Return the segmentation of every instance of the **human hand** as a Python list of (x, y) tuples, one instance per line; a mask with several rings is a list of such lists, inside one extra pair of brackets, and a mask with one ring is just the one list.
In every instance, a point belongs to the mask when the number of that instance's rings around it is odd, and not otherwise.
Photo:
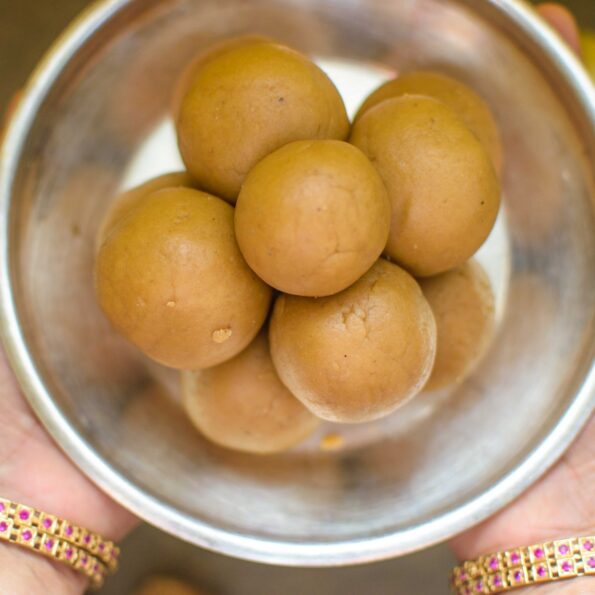
[[(482, 555), (521, 546), (573, 536), (595, 534), (595, 502), (593, 487), (595, 483), (595, 418), (591, 418), (579, 438), (552, 470), (507, 508), (484, 522), (452, 540), (451, 545), (459, 559), (472, 559)], [(578, 29), (572, 15), (560, 5), (549, 3), (538, 7), (541, 13), (576, 52), (580, 52)], [(555, 593), (559, 595), (582, 594), (595, 592), (591, 577), (562, 584), (558, 583), (540, 586), (539, 594)], [(526, 589), (521, 592), (527, 592), (533, 589)]]
[[(102, 492), (83, 475), (59, 448), (41, 425), (22, 394), (0, 343), (0, 482), (0, 497), (26, 504), (65, 519), (111, 539), (119, 540), (134, 526), (136, 519)], [(83, 593), (87, 579), (66, 566), (15, 546), (0, 542), (0, 595), (30, 595), (34, 593), (47, 593), (66, 595)], [(13, 110), (18, 98), (16, 94), (7, 111)]]
[[(594, 496), (595, 474), (595, 416), (590, 421), (578, 439), (556, 466), (519, 498), (505, 509), (481, 524), (455, 538), (450, 544), (460, 559), (473, 559), (479, 556), (520, 546), (568, 537), (595, 534), (595, 500)], [(555, 593), (559, 595), (595, 593), (592, 577), (563, 584), (557, 583), (538, 587), (540, 594)]]
[[(23, 397), (3, 352), (0, 347), (0, 387), (2, 430), (0, 434), (0, 496), (29, 505), (67, 519), (72, 522), (112, 539), (120, 539), (131, 529), (135, 522), (134, 517), (105, 495), (82, 474), (56, 445), (39, 422)], [(0, 543), (0, 594), (27, 595), (44, 592), (66, 594), (81, 593), (86, 585), (83, 575), (76, 574), (67, 567), (11, 545)]]
[[(3, 426), (0, 435), (0, 496), (37, 508), (63, 518), (112, 539), (120, 539), (134, 526), (135, 518), (103, 493), (80, 472), (53, 441), (39, 422), (24, 398), (9, 366), (4, 352), (0, 349), (0, 391)], [(36, 580), (50, 593), (81, 593), (85, 584), (85, 578), (58, 564), (12, 546), (0, 543), (0, 592), (15, 595), (42, 592), (33, 588), (34, 583), (21, 583), (22, 574), (26, 568), (31, 574), (31, 580)], [(47, 589), (47, 581), (58, 586), (55, 590)], [(20, 564), (8, 564), (10, 560), (18, 560)], [(14, 585), (12, 589), (2, 590), (9, 585)]]

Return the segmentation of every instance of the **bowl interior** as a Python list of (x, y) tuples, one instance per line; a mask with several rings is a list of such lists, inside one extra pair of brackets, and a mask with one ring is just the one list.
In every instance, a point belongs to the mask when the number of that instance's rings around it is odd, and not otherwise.
[[(41, 102), (28, 130), (12, 183), (8, 242), (11, 284), (21, 330), (33, 362), (62, 419), (134, 492), (162, 503), (152, 521), (195, 542), (231, 553), (275, 560), (274, 544), (305, 544), (325, 564), (324, 547), (391, 535), (391, 554), (426, 545), (423, 536), (406, 543), (406, 538), (436, 523), (497, 486), (549, 436), (573, 402), (593, 358), (594, 246), (593, 174), (586, 156), (584, 132), (554, 70), (540, 68), (537, 57), (486, 3), (428, 0), (346, 2), (337, 0), (167, 0), (111, 4), (113, 16), (76, 45)], [(335, 427), (346, 439), (343, 450), (329, 453), (319, 448), (320, 434), (291, 453), (264, 458), (239, 455), (208, 445), (189, 425), (176, 402), (177, 375), (146, 361), (112, 331), (95, 302), (92, 277), (94, 235), (115, 192), (180, 165), (169, 115), (170, 94), (177, 76), (195, 53), (216, 40), (244, 33), (267, 34), (315, 56), (338, 84), (352, 112), (372, 87), (396, 71), (428, 67), (452, 74), (471, 85), (490, 103), (501, 128), (505, 146), (504, 205), (498, 224), (480, 256), (489, 271), (497, 296), (499, 329), (486, 357), (471, 378), (454, 390), (423, 394), (386, 420), (357, 427)], [(266, 555), (239, 551), (220, 538), (222, 533), (271, 543)], [(103, 485), (124, 500), (115, 486)]]

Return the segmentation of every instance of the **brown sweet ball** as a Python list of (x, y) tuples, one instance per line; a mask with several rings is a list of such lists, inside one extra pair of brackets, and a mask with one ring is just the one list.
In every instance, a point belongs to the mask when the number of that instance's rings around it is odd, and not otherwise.
[(358, 111), (356, 120), (371, 108), (384, 100), (405, 95), (418, 95), (429, 96), (442, 102), (453, 110), (478, 138), (490, 156), (497, 172), (501, 173), (502, 163), (502, 146), (498, 128), (490, 109), (484, 100), (471, 89), (462, 83), (446, 75), (427, 71), (420, 71), (402, 75), (383, 84), (367, 98)]
[(493, 332), (495, 311), (493, 293), (488, 277), (480, 264), (472, 260), (462, 266), (437, 276), (420, 280), (420, 286), (433, 312), (437, 327), (437, 344), (436, 357), (432, 373), (424, 388), (430, 390), (441, 388), (447, 385), (460, 382), (469, 375), (485, 351)]
[(96, 291), (100, 305), (115, 328), (148, 356), (165, 365), (175, 368), (189, 369), (209, 367), (231, 358), (245, 348), (256, 335), (266, 318), (272, 292), (247, 266), (236, 243), (233, 227), (233, 208), (219, 198), (196, 190), (184, 188), (168, 188), (149, 194), (116, 226), (103, 243), (97, 255), (95, 273)]
[(135, 593), (135, 595), (207, 595), (206, 591), (196, 589), (177, 579), (165, 576), (155, 576), (147, 579)]
[(187, 187), (191, 188), (195, 187), (195, 183), (190, 175), (185, 172), (174, 172), (159, 176), (148, 181), (121, 194), (115, 199), (108, 210), (98, 231), (96, 239), (96, 250), (99, 248), (113, 227), (122, 219), (147, 195), (151, 193), (165, 188), (182, 187)]
[(175, 88), (172, 100), (172, 115), (175, 123), (177, 122), (182, 102), (185, 96), (189, 90), (195, 76), (206, 63), (230, 50), (255, 43), (269, 43), (273, 41), (269, 38), (264, 36), (254, 35), (245, 35), (234, 38), (227, 39), (210, 46), (196, 56), (181, 73)]
[(385, 416), (419, 392), (429, 377), (434, 359), (436, 343), (436, 328), (431, 310), (414, 278), (398, 266), (381, 259), (367, 273), (348, 289), (329, 297), (316, 299), (285, 295), (281, 295), (275, 304), (270, 325), (271, 356), (281, 380), (316, 416), (332, 421), (349, 423), (364, 422)]
[(319, 420), (295, 398), (281, 382), (273, 365), (270, 354), (267, 333), (263, 330), (243, 352), (223, 364), (198, 372), (183, 372), (182, 389), (184, 407), (195, 426), (211, 441), (221, 446), (235, 450), (258, 454), (268, 454), (284, 451), (296, 445), (312, 433), (319, 425)]
[(268, 284), (283, 292), (305, 296), (327, 296), (345, 289), (365, 273), (379, 257), (386, 244), (390, 225), (390, 202), (381, 178), (367, 158), (359, 149), (345, 142), (332, 140), (315, 140), (290, 143), (261, 160), (248, 174), (238, 198), (235, 214), (235, 229), (239, 246), (250, 267)]
[(500, 188), (494, 169), (487, 154), (475, 136), (449, 108), (435, 99), (419, 96), (405, 96), (400, 98), (388, 99), (367, 111), (355, 124), (352, 131), (351, 142), (361, 149), (376, 166), (387, 188), (392, 207), (391, 229), (386, 249), (386, 254), (416, 276), (431, 276), (461, 265), (472, 256), (487, 238), (496, 220), (500, 202)]
[(179, 147), (188, 171), (195, 177), (200, 186), (234, 203), (247, 173), (260, 159), (289, 142), (306, 139), (345, 139), (349, 132), (349, 123), (343, 102), (336, 88), (323, 71), (301, 54), (282, 45), (271, 43), (257, 43), (242, 46), (224, 53), (209, 61), (196, 73), (189, 91), (183, 100), (177, 125)]

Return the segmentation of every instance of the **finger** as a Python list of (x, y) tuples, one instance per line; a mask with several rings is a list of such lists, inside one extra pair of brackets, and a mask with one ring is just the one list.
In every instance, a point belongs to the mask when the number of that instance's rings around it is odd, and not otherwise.
[(23, 92), (19, 90), (20, 91), (15, 92), (9, 102), (5, 111), (3, 115), (0, 119), (0, 138), (2, 137), (2, 133), (6, 128), (11, 117), (17, 106)]
[(593, 416), (570, 449), (562, 458), (560, 462), (518, 499), (494, 516), (452, 540), (450, 545), (460, 559), (470, 559), (479, 555), (525, 544), (549, 541), (572, 535), (586, 535), (595, 532), (595, 501), (591, 498), (593, 484), (595, 480), (595, 416)]
[(543, 18), (555, 29), (572, 49), (580, 56), (581, 54), (579, 31), (576, 20), (570, 11), (558, 3), (545, 3), (538, 6), (538, 10)]

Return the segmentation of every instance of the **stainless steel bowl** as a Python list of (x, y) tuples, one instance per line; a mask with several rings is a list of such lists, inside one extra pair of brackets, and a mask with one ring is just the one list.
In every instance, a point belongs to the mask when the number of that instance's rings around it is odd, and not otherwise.
[[(484, 519), (524, 490), (560, 456), (592, 413), (595, 403), (594, 340), (595, 268), (595, 93), (580, 65), (525, 4), (511, 0), (138, 0), (109, 0), (90, 9), (59, 39), (32, 77), (4, 141), (0, 171), (0, 209), (1, 325), (6, 348), (29, 400), (53, 436), (84, 472), (117, 500), (149, 522), (184, 539), (227, 554), (261, 561), (309, 566), (355, 563), (403, 554), (444, 539)], [(501, 127), (506, 151), (504, 212), (481, 256), (490, 271), (498, 296), (498, 334), (478, 371), (457, 390), (423, 395), (382, 422), (341, 429), (346, 445), (340, 452), (321, 451), (316, 438), (297, 451), (264, 459), (229, 453), (206, 444), (189, 425), (175, 403), (163, 396), (172, 376), (145, 361), (112, 331), (96, 305), (91, 277), (94, 233), (115, 191), (179, 164), (167, 106), (172, 83), (195, 51), (217, 39), (249, 31), (270, 35), (317, 56), (346, 94), (350, 109), (391, 70), (431, 67), (452, 73), (475, 87), (491, 104)]]

